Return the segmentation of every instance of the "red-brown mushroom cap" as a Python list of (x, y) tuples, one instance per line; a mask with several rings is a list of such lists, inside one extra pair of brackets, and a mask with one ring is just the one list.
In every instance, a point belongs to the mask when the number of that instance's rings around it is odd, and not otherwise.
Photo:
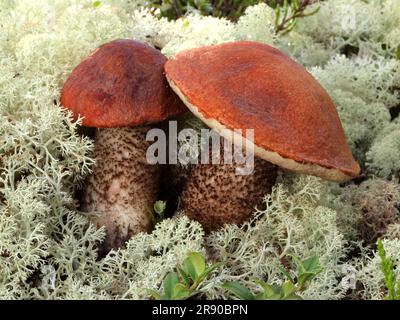
[(182, 103), (169, 87), (162, 70), (167, 59), (157, 50), (143, 43), (132, 40), (115, 40), (101, 46), (92, 53), (74, 69), (65, 83), (61, 95), (61, 104), (66, 108), (72, 111), (75, 117), (79, 115), (84, 116), (83, 125), (96, 128), (131, 126), (142, 125), (161, 121), (185, 111), (186, 109)]
[[(166, 76), (171, 86), (192, 112), (209, 126), (224, 135), (223, 129), (254, 129), (254, 145), (255, 155), (289, 170), (315, 175), (332, 181), (345, 181), (357, 176), (361, 169), (354, 159), (348, 146), (338, 114), (332, 100), (324, 89), (304, 68), (275, 48), (255, 42), (239, 41), (184, 51), (171, 58), (165, 65)], [(232, 139), (232, 132), (225, 137)]]

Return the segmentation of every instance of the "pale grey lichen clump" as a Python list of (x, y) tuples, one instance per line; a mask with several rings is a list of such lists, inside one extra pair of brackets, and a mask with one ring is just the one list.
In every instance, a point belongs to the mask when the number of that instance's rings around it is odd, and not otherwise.
[[(199, 288), (207, 298), (230, 298), (218, 285), (226, 281), (236, 280), (251, 287), (251, 277), (261, 278), (271, 283), (279, 283), (284, 279), (279, 268), (289, 252), (303, 258), (317, 255), (325, 269), (302, 295), (308, 299), (340, 299), (349, 294), (367, 299), (381, 299), (385, 291), (378, 255), (361, 240), (357, 227), (357, 208), (348, 196), (359, 186), (351, 182), (346, 188), (311, 177), (283, 174), (270, 195), (265, 195), (264, 204), (255, 210), (254, 221), (241, 227), (231, 225), (206, 236), (199, 224), (180, 214), (159, 223), (151, 234), (137, 234), (120, 251), (111, 251), (104, 259), (98, 260), (97, 244), (104, 240), (104, 230), (96, 228), (85, 215), (78, 211), (74, 195), (93, 168), (93, 141), (78, 134), (80, 120), (76, 121), (59, 107), (60, 88), (74, 66), (100, 44), (119, 38), (137, 39), (158, 47), (168, 57), (184, 49), (236, 40), (255, 40), (276, 46), (307, 67), (332, 96), (337, 106), (348, 140), (364, 171), (366, 181), (377, 175), (397, 185), (400, 167), (400, 127), (396, 110), (399, 106), (400, 66), (396, 51), (400, 43), (400, 0), (377, 1), (345, 0), (323, 1), (317, 15), (300, 20), (293, 31), (282, 37), (273, 34), (274, 15), (266, 5), (251, 6), (236, 24), (227, 20), (191, 14), (176, 21), (158, 20), (141, 7), (144, 1), (103, 0), (99, 6), (88, 0), (8, 0), (0, 2), (0, 290), (0, 298), (70, 299), (126, 299), (149, 298), (146, 288), (158, 290), (164, 276), (185, 258), (189, 251), (203, 252), (209, 261), (226, 261), (225, 265), (215, 271)], [(387, 227), (383, 242), (399, 273), (400, 247), (396, 223)], [(358, 282), (357, 290), (351, 288), (345, 282), (353, 275)], [(361, 254), (348, 261), (349, 252), (356, 248)], [(368, 197), (375, 197), (373, 190), (368, 192)]]
[(378, 174), (383, 177), (389, 177), (394, 174), (398, 176), (400, 171), (400, 126), (399, 121), (393, 121), (392, 123), (383, 128), (381, 132), (377, 135), (370, 149), (367, 154), (367, 160), (370, 166)]
[[(286, 255), (290, 253), (304, 257), (314, 255), (319, 257), (324, 270), (304, 293), (304, 298), (311, 299), (336, 299), (342, 297), (346, 290), (340, 285), (341, 268), (346, 252), (346, 241), (336, 225), (337, 215), (335, 211), (325, 206), (324, 195), (327, 191), (327, 185), (318, 178), (297, 175), (299, 176), (286, 176), (274, 189), (271, 194), (265, 197), (263, 206), (257, 209), (253, 220), (241, 227), (231, 225), (220, 231), (211, 234), (207, 240), (209, 253), (213, 258), (228, 261), (226, 265), (218, 275), (212, 279), (218, 283), (228, 280), (239, 280), (247, 283), (252, 277), (268, 279), (272, 283), (280, 283), (284, 278), (279, 268)], [(212, 297), (225, 297), (216, 286), (208, 288), (208, 294)]]
[[(178, 217), (173, 219), (167, 219), (160, 223), (150, 235), (142, 233), (135, 236), (133, 241), (128, 242), (126, 249), (118, 251), (112, 251), (101, 261), (96, 261), (96, 255), (92, 255), (93, 250), (91, 246), (98, 240), (94, 237), (93, 230), (84, 229), (82, 225), (74, 227), (78, 236), (86, 235), (86, 239), (89, 243), (89, 248), (78, 239), (65, 243), (65, 249), (69, 246), (77, 249), (73, 255), (67, 251), (55, 253), (55, 260), (41, 268), (41, 274), (40, 285), (30, 290), (30, 296), (41, 299), (58, 299), (62, 298), (73, 299), (143, 299), (148, 297), (147, 289), (157, 289), (168, 271), (184, 260), (188, 251), (202, 251), (203, 233), (201, 226), (185, 217)], [(65, 259), (69, 260), (71, 264), (65, 264)], [(61, 263), (61, 271), (59, 266), (54, 262)], [(69, 276), (63, 280), (62, 276)]]
[(399, 102), (399, 93), (396, 88), (400, 83), (400, 65), (399, 61), (392, 58), (365, 56), (355, 57), (351, 59), (347, 58), (343, 55), (336, 55), (323, 66), (317, 66), (310, 69), (311, 73), (318, 79), (331, 95), (337, 107), (349, 143), (355, 155), (361, 163), (365, 161), (366, 153), (371, 147), (373, 142), (385, 127), (389, 126), (391, 119), (390, 109), (397, 106)]

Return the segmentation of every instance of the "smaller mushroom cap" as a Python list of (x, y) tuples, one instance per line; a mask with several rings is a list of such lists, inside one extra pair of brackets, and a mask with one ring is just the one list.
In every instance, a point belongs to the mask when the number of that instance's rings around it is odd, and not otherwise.
[(304, 68), (275, 48), (260, 43), (245, 41), (239, 41), (183, 51), (171, 58), (165, 65), (166, 76), (171, 86), (192, 112), (206, 124), (231, 140), (235, 129), (254, 129), (254, 143), (255, 155), (281, 167), (297, 172), (315, 175), (332, 181), (345, 181), (357, 176), (361, 169), (354, 159), (348, 146), (338, 114), (332, 100), (324, 89)]
[(83, 117), (83, 126), (102, 128), (143, 125), (162, 121), (168, 118), (185, 112), (186, 108), (180, 100), (169, 87), (163, 72), (164, 63), (168, 60), (159, 51), (143, 43), (132, 40), (116, 40), (102, 45), (93, 52), (73, 70), (63, 87), (61, 95), (61, 104), (66, 108), (72, 111), (75, 117), (79, 115)]

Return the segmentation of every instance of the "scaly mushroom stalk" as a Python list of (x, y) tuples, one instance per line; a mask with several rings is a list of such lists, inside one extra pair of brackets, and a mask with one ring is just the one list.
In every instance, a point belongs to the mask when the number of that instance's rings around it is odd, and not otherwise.
[(272, 164), (260, 158), (256, 158), (254, 162), (254, 171), (248, 175), (236, 175), (236, 169), (241, 166), (234, 164), (223, 164), (215, 165), (211, 164), (199, 165), (193, 168), (181, 195), (181, 206), (187, 216), (200, 222), (206, 232), (221, 228), (225, 223), (230, 223), (239, 225), (250, 218), (253, 212), (255, 207), (262, 204), (263, 196), (271, 192), (272, 187), (275, 183), (277, 174), (277, 168)]
[(160, 166), (148, 164), (146, 160), (146, 151), (149, 145), (145, 138), (147, 132), (151, 127), (144, 126), (140, 127), (130, 127), (97, 129), (96, 133), (94, 157), (96, 158), (96, 165), (92, 175), (88, 177), (82, 199), (82, 210), (86, 212), (97, 212), (101, 214), (93, 217), (92, 221), (99, 226), (105, 226), (107, 237), (104, 244), (105, 251), (122, 246), (131, 236), (139, 231), (148, 232), (152, 230), (152, 219), (149, 214), (157, 198), (159, 190)]

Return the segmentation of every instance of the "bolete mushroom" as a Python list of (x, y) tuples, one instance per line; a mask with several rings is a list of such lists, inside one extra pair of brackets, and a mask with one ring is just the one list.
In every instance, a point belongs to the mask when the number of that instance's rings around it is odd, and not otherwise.
[(256, 157), (254, 174), (247, 176), (235, 175), (231, 165), (196, 165), (183, 191), (181, 201), (183, 210), (189, 217), (199, 220), (208, 231), (216, 229), (227, 223), (241, 223), (250, 217), (261, 196), (275, 181), (274, 165), (296, 172), (318, 176), (327, 180), (338, 181), (346, 181), (359, 175), (360, 167), (354, 159), (348, 146), (338, 114), (330, 97), (320, 84), (300, 65), (273, 47), (255, 42), (240, 41), (188, 50), (177, 54), (166, 63), (165, 68), (167, 79), (170, 85), (194, 115), (231, 142), (237, 134), (234, 129), (254, 129), (254, 141), (247, 140), (244, 136), (239, 137), (254, 146), (254, 153)]
[(82, 210), (88, 212), (95, 211), (101, 214), (92, 219), (97, 225), (106, 227), (106, 238), (103, 249), (107, 250), (120, 246), (135, 233), (148, 231), (152, 228), (151, 209), (158, 196), (160, 169), (159, 165), (151, 165), (146, 160), (146, 152), (149, 144), (146, 140), (146, 133), (151, 128), (150, 124), (162, 121), (170, 117), (184, 112), (186, 108), (169, 87), (163, 73), (163, 68), (167, 59), (157, 50), (143, 43), (131, 40), (115, 40), (101, 46), (80, 63), (72, 72), (62, 88), (61, 103), (64, 107), (72, 111), (75, 117), (79, 115), (83, 117), (83, 125), (97, 128), (95, 136), (95, 151), (96, 165), (92, 174), (87, 179), (81, 205)]

